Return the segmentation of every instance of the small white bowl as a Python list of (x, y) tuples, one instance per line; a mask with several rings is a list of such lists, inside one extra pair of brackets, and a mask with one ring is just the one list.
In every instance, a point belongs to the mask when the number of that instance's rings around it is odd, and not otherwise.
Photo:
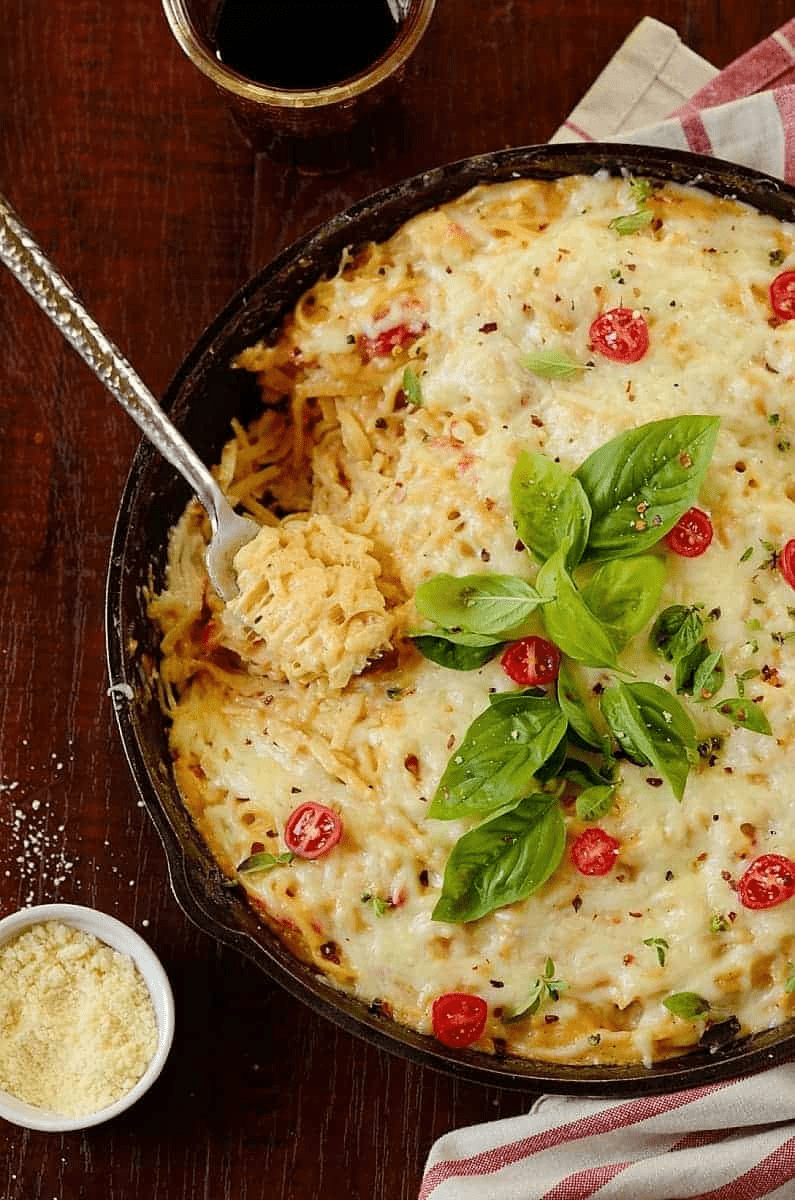
[(133, 1088), (116, 1102), (97, 1111), (77, 1117), (67, 1117), (23, 1102), (0, 1088), (0, 1117), (23, 1128), (51, 1132), (66, 1132), (90, 1127), (109, 1120), (126, 1110), (140, 1098), (159, 1076), (169, 1053), (174, 1033), (174, 1001), (168, 978), (159, 960), (145, 941), (129, 927), (113, 917), (88, 907), (57, 903), (26, 908), (0, 920), (0, 947), (32, 926), (49, 921), (59, 921), (94, 936), (112, 948), (132, 958), (149, 990), (158, 1027), (158, 1043), (154, 1054), (145, 1072)]

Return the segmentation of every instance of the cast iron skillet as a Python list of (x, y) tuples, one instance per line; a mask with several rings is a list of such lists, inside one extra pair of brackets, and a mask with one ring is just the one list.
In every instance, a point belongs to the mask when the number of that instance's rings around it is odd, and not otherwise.
[[(483, 1084), (565, 1093), (621, 1095), (661, 1093), (755, 1071), (795, 1055), (795, 1023), (721, 1046), (719, 1033), (712, 1045), (653, 1067), (570, 1067), (496, 1058), (470, 1050), (450, 1051), (433, 1039), (396, 1025), (376, 1010), (337, 992), (311, 969), (296, 961), (256, 918), (241, 893), (221, 874), (182, 807), (172, 774), (165, 722), (147, 683), (148, 670), (157, 659), (157, 638), (145, 615), (144, 584), (162, 581), (168, 532), (190, 498), (187, 486), (147, 443), (137, 449), (121, 501), (113, 540), (106, 596), (106, 642), (111, 684), (127, 684), (133, 691), (128, 701), (118, 689), (113, 693), (118, 727), (133, 777), (164, 845), (173, 893), (190, 919), (221, 942), (236, 948), (291, 993), (350, 1032), (410, 1060)], [(545, 179), (600, 170), (697, 185), (718, 195), (736, 197), (777, 218), (795, 222), (795, 191), (770, 177), (727, 163), (679, 152), (630, 146), (570, 145), (512, 149), (463, 160), (422, 174), (377, 193), (309, 233), (251, 279), (230, 301), (192, 348), (165, 394), (163, 406), (205, 462), (216, 463), (233, 415), (246, 420), (258, 410), (254, 377), (228, 366), (235, 354), (275, 328), (308, 286), (335, 269), (344, 247), (385, 239), (414, 214), (455, 197), (476, 184), (524, 176)]]

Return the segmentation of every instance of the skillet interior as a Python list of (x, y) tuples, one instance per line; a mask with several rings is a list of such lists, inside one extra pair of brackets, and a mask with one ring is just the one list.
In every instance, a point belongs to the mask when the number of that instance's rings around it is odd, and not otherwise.
[[(145, 615), (144, 585), (162, 583), (168, 533), (191, 496), (188, 487), (147, 443), (140, 443), (121, 500), (113, 538), (106, 593), (106, 644), (111, 684), (129, 684), (133, 699), (114, 693), (117, 726), (135, 782), (164, 845), (172, 889), (183, 910), (200, 928), (244, 954), (294, 995), (347, 1030), (408, 1059), (479, 1083), (538, 1091), (612, 1095), (662, 1093), (754, 1071), (795, 1055), (795, 1022), (735, 1043), (713, 1054), (705, 1048), (652, 1067), (568, 1067), (496, 1058), (471, 1051), (449, 1051), (434, 1039), (401, 1027), (327, 985), (314, 971), (295, 960), (256, 918), (242, 895), (219, 871), (183, 808), (172, 774), (165, 721), (147, 683), (148, 670), (157, 659), (157, 634)], [(166, 392), (162, 405), (205, 462), (214, 463), (228, 437), (231, 417), (251, 418), (259, 405), (254, 377), (228, 367), (235, 354), (275, 328), (309, 285), (335, 269), (344, 247), (383, 240), (417, 212), (454, 198), (474, 185), (522, 176), (545, 179), (603, 169), (701, 187), (720, 196), (736, 197), (777, 218), (795, 222), (795, 191), (774, 179), (735, 165), (679, 152), (632, 146), (572, 145), (512, 149), (452, 163), (387, 188), (332, 219), (288, 248), (237, 292), (191, 350)]]

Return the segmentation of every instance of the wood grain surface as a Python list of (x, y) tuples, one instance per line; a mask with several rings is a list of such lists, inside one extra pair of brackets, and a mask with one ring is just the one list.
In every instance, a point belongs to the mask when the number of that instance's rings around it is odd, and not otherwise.
[[(434, 1138), (451, 1127), (521, 1113), (530, 1097), (464, 1084), (368, 1047), (306, 1010), (243, 960), (188, 923), (170, 892), (164, 854), (133, 786), (113, 725), (103, 643), (103, 588), (115, 512), (138, 433), (16, 283), (3, 272), (0, 291), (0, 916), (25, 905), (60, 900), (97, 906), (134, 926), (162, 957), (176, 994), (178, 1032), (166, 1070), (152, 1091), (123, 1117), (84, 1133), (47, 1136), (0, 1123), (0, 1200), (337, 1200), (408, 1200), (417, 1194), (422, 1165)], [(0, 188), (157, 395), (199, 332), (249, 273), (300, 234), (359, 197), (410, 174), (469, 154), (547, 140), (644, 13), (673, 25), (694, 50), (722, 66), (792, 16), (786, 0), (654, 0), (641, 9), (629, 0), (440, 0), (427, 37), (411, 62), (398, 100), (383, 111), (342, 169), (312, 173), (253, 154), (212, 86), (193, 69), (172, 39), (157, 0), (0, 0)]]

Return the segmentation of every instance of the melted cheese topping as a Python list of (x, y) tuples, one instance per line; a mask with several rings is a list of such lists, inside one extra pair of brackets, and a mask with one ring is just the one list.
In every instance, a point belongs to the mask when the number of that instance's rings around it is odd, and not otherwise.
[[(334, 983), (427, 1033), (434, 997), (450, 991), (476, 992), (489, 1002), (489, 1019), (477, 1048), (556, 1062), (652, 1062), (696, 1044), (705, 1022), (676, 1018), (661, 1002), (676, 991), (695, 991), (750, 1032), (776, 1026), (793, 1013), (795, 996), (784, 989), (795, 955), (792, 902), (757, 912), (741, 907), (733, 886), (749, 862), (766, 851), (795, 857), (794, 740), (795, 597), (770, 555), (794, 535), (795, 323), (774, 320), (767, 287), (782, 266), (794, 266), (793, 229), (739, 204), (667, 185), (647, 201), (655, 219), (637, 234), (621, 237), (609, 223), (637, 206), (628, 182), (600, 176), (551, 182), (519, 181), (482, 188), (409, 222), (389, 241), (350, 258), (302, 299), (275, 344), (246, 350), (238, 365), (259, 374), (266, 410), (248, 431), (236, 427), (218, 472), (229, 494), (270, 527), (240, 557), (242, 597), (224, 613), (202, 566), (205, 520), (193, 504), (173, 533), (167, 588), (151, 605), (163, 632), (161, 674), (179, 786), (200, 831), (227, 873), (259, 848), (281, 853), (285, 822), (300, 802), (316, 799), (340, 813), (345, 833), (333, 853), (239, 878), (264, 919)], [(512, 688), (497, 661), (465, 674), (423, 660), (405, 633), (418, 624), (411, 600), (417, 586), (436, 573), (535, 573), (513, 530), (508, 481), (520, 450), (539, 450), (572, 471), (597, 447), (626, 429), (680, 412), (720, 415), (720, 438), (698, 504), (710, 513), (716, 536), (707, 554), (689, 560), (669, 554), (661, 606), (699, 603), (710, 613), (709, 643), (724, 654), (728, 696), (738, 675), (750, 703), (762, 703), (774, 736), (736, 730), (710, 708), (688, 702), (703, 746), (680, 805), (647, 768), (624, 764), (616, 808), (600, 822), (622, 846), (615, 869), (605, 877), (582, 877), (566, 857), (551, 879), (531, 897), (464, 926), (432, 921), (446, 860), (457, 839), (477, 822), (430, 820), (426, 812), (446, 763), (493, 691)], [(649, 325), (649, 351), (627, 366), (598, 356), (588, 342), (597, 313), (620, 305), (641, 311)], [(548, 957), (566, 985), (555, 1004), (516, 1024), (502, 1018), (524, 1004)], [(521, 367), (522, 355), (554, 347), (589, 368), (563, 380), (542, 378)], [(636, 677), (670, 687), (670, 669), (640, 634), (621, 657)], [(569, 842), (583, 829), (570, 806), (564, 809)], [(239, 630), (241, 615), (263, 633), (259, 646)], [(422, 404), (412, 403), (406, 368), (419, 384)], [(609, 683), (606, 672), (588, 672), (593, 688)], [(662, 964), (650, 939), (668, 943)]]

